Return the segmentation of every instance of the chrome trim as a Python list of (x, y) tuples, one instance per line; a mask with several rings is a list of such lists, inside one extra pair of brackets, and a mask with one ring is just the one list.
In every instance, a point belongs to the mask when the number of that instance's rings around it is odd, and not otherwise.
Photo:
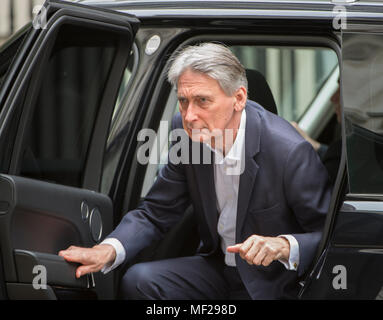
[(341, 209), (342, 212), (366, 211), (370, 212), (374, 212), (378, 213), (383, 214), (383, 202), (379, 201), (345, 201)]

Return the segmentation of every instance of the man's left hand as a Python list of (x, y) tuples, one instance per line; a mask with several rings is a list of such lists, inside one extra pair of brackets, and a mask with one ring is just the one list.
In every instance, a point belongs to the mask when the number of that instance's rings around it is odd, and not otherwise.
[(286, 238), (280, 237), (265, 237), (257, 235), (251, 235), (247, 240), (242, 243), (227, 247), (227, 251), (233, 253), (239, 253), (241, 258), (247, 261), (251, 266), (252, 264), (259, 265), (268, 266), (275, 260), (283, 260), (288, 261), (290, 253), (290, 247), (289, 242)]

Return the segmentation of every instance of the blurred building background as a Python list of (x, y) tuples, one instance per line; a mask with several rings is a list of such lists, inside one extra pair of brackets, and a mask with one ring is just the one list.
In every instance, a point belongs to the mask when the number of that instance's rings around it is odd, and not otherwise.
[(44, 4), (44, 0), (0, 0), (0, 45), (4, 43), (11, 35), (26, 24), (32, 20), (33, 16), (33, 8), (38, 5)]
[(306, 47), (268, 46), (235, 46), (231, 48), (242, 63), (245, 68), (258, 70), (264, 75), (270, 87), (277, 105), (278, 114), (290, 121), (298, 121), (303, 115), (317, 96), (319, 92), (332, 73), (338, 66), (338, 61), (336, 53), (331, 48)]

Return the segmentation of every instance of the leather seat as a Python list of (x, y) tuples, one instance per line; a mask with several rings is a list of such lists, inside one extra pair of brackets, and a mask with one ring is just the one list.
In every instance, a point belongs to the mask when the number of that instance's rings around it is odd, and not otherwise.
[(267, 110), (275, 114), (278, 114), (276, 104), (273, 95), (269, 86), (263, 74), (256, 70), (250, 69), (246, 69), (246, 74), (248, 82), (248, 99), (249, 99), (258, 103), (262, 106)]

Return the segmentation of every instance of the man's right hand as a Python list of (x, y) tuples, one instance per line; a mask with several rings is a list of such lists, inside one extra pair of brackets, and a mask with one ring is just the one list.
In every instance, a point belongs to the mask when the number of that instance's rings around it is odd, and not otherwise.
[(58, 255), (63, 257), (66, 261), (79, 263), (82, 265), (77, 268), (76, 273), (76, 277), (79, 278), (84, 275), (90, 273), (99, 271), (107, 264), (113, 263), (116, 257), (116, 253), (114, 247), (108, 244), (100, 244), (102, 245), (97, 245), (92, 248), (87, 248), (72, 246), (65, 250), (60, 251)]

